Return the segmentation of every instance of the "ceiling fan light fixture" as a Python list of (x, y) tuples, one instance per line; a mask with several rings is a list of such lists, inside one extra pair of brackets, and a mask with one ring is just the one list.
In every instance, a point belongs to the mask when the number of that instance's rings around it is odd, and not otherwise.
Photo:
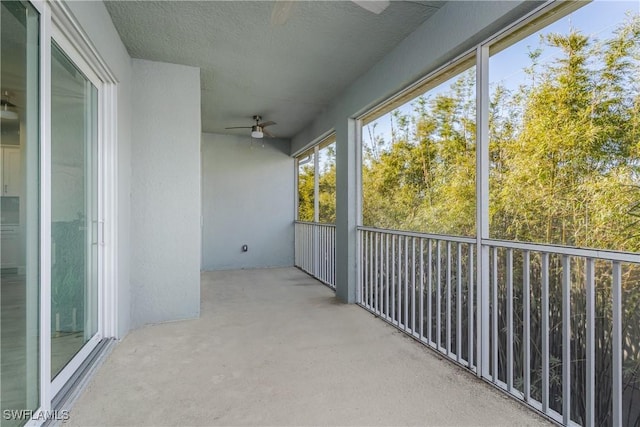
[(2, 107), (0, 110), (0, 117), (1, 119), (12, 120), (17, 120), (18, 116), (17, 112), (8, 109), (8, 107), (7, 103), (3, 103)]
[(252, 125), (251, 137), (258, 139), (264, 138), (263, 137), (264, 135), (260, 126), (254, 125), (253, 127)]

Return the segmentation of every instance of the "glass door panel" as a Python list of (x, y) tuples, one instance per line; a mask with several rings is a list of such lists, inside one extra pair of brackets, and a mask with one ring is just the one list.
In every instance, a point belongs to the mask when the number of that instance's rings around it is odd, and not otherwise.
[(28, 2), (4, 2), (0, 3), (0, 230), (0, 400), (0, 426), (15, 426), (23, 424), (28, 418), (26, 411), (38, 409), (39, 403), (39, 150), (39, 14)]
[(97, 89), (54, 42), (52, 48), (51, 81), (51, 138), (52, 142), (51, 221), (52, 245), (51, 296), (51, 372), (53, 379), (84, 345), (96, 334), (98, 321), (97, 212)]

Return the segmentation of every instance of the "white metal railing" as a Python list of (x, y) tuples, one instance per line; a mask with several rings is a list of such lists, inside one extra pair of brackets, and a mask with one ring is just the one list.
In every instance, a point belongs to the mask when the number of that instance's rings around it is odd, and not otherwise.
[(492, 240), (486, 240), (484, 246), (489, 249), (490, 259), (489, 301), (490, 331), (489, 367), (484, 377), (564, 425), (574, 423), (582, 425), (628, 425), (640, 413), (640, 395), (637, 366), (640, 362), (640, 318), (638, 314), (640, 291), (640, 256), (635, 254)]
[(295, 265), (335, 290), (335, 225), (309, 222), (295, 221)]
[[(359, 304), (449, 358), (467, 367), (485, 379), (553, 419), (565, 425), (631, 425), (640, 415), (640, 255), (634, 254), (485, 239), (480, 245), (488, 254), (488, 262), (483, 261), (487, 274), (482, 274), (483, 265), (474, 266), (478, 244), (477, 239), (359, 227)], [(477, 277), (486, 277), (484, 285), (478, 286)]]
[(469, 238), (394, 231), (363, 227), (359, 227), (359, 301), (362, 306), (455, 361), (475, 371), (474, 353), (475, 345), (474, 328), (475, 314), (474, 291), (475, 275), (474, 262), (476, 239)]

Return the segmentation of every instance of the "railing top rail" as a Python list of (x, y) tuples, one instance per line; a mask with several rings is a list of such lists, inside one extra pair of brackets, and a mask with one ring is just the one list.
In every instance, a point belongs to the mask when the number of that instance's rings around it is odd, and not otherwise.
[(634, 253), (616, 251), (592, 249), (580, 248), (556, 245), (530, 243), (492, 239), (483, 239), (482, 243), (487, 246), (508, 248), (532, 251), (536, 252), (574, 256), (589, 258), (632, 263), (640, 263), (640, 254)]
[(293, 222), (296, 224), (307, 225), (319, 226), (322, 227), (326, 227), (335, 228), (335, 224), (329, 223), (311, 222), (305, 221), (301, 221), (297, 220)]
[(475, 237), (468, 237), (436, 234), (397, 230), (376, 228), (374, 227), (368, 227), (360, 226), (356, 228), (361, 231), (367, 231), (381, 233), (385, 234), (406, 236), (438, 240), (462, 243), (474, 244), (478, 243)]

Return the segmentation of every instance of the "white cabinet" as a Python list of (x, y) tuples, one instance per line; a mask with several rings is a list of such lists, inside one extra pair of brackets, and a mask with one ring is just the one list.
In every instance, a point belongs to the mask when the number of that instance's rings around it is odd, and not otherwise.
[(0, 267), (4, 269), (9, 268), (17, 268), (20, 264), (20, 236), (17, 226), (2, 226), (0, 234), (1, 253), (0, 260)]
[(18, 146), (4, 146), (0, 148), (0, 164), (3, 172), (0, 175), (0, 189), (2, 196), (20, 196), (20, 190), (21, 160), (20, 147)]
[(0, 146), (0, 196), (7, 196), (2, 201), (2, 216), (0, 238), (0, 268), (7, 269), (19, 268), (21, 259), (20, 254), (20, 244), (21, 240), (19, 222), (19, 209), (21, 186), (21, 152), (19, 146)]

